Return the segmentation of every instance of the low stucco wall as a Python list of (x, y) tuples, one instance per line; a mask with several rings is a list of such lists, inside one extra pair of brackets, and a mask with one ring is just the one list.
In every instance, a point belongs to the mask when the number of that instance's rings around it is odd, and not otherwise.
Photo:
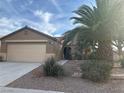
[(55, 54), (53, 53), (49, 53), (51, 54), (46, 54), (46, 56), (45, 60), (46, 60), (52, 57), (55, 57)]
[(0, 53), (0, 57), (1, 56), (3, 61), (6, 61), (6, 53)]
[(124, 57), (122, 56), (117, 55), (119, 54), (114, 54), (113, 56), (113, 60), (116, 61), (118, 61)]

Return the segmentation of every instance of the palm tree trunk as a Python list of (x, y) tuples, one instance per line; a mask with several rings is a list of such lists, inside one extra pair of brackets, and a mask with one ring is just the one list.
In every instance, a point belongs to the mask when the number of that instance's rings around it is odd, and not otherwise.
[(104, 60), (113, 61), (113, 53), (111, 43), (111, 41), (99, 41), (98, 46), (98, 48), (96, 54), (96, 58), (101, 59), (99, 60)]

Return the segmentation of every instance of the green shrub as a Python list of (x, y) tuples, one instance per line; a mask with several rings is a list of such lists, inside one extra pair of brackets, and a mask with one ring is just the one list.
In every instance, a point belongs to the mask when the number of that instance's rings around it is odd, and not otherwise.
[(96, 52), (94, 52), (90, 54), (89, 59), (92, 60), (96, 60)]
[(43, 70), (45, 75), (48, 76), (55, 76), (53, 77), (63, 76), (64, 74), (64, 70), (62, 66), (56, 63), (55, 59), (53, 58), (48, 59), (45, 63), (45, 65), (43, 65)]
[(84, 62), (81, 66), (82, 76), (82, 78), (88, 79), (92, 81), (98, 82), (102, 82), (108, 80), (109, 79), (112, 67), (113, 66), (109, 63), (104, 61), (86, 61), (88, 62)]
[(123, 60), (122, 58), (121, 63), (122, 68), (124, 68), (124, 58)]

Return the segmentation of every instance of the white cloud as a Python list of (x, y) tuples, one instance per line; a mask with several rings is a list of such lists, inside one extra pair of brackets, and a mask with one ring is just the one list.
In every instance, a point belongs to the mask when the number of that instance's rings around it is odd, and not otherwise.
[(61, 7), (59, 5), (56, 0), (51, 0), (51, 1), (55, 7), (56, 7), (59, 12), (62, 12), (63, 11)]
[(63, 35), (59, 34), (56, 34), (53, 36), (57, 37), (61, 37)]
[(13, 19), (4, 17), (0, 18), (0, 34), (4, 35), (16, 30), (17, 29), (18, 29), (24, 26), (24, 25), (28, 25), (29, 26), (45, 33), (51, 35), (57, 30), (59, 26), (54, 25), (56, 24), (50, 23), (50, 22), (52, 18), (52, 15), (54, 14), (47, 12), (43, 12), (40, 10), (35, 11), (34, 13), (40, 20), (40, 22), (36, 22), (26, 19), (21, 18)]
[(19, 16), (20, 14), (16, 8), (13, 8), (15, 7), (11, 4), (12, 2), (12, 0), (7, 0), (9, 1), (5, 0), (0, 0), (0, 10), (3, 11), (4, 11), (5, 15), (7, 12), (7, 15), (15, 14), (12, 16)]
[(41, 10), (36, 10), (34, 13), (34, 15), (38, 16), (41, 20), (47, 23), (50, 21), (53, 15), (53, 14), (48, 12), (44, 12)]
[(39, 28), (41, 28), (45, 33), (50, 34), (54, 33), (57, 29), (58, 28), (54, 23), (53, 25), (50, 21), (52, 20), (53, 16), (53, 14), (48, 12), (44, 12), (41, 10), (37, 10), (35, 11), (34, 12), (35, 17), (36, 16), (41, 20)]
[(19, 28), (20, 26), (21, 28), (21, 22), (20, 24), (17, 20), (9, 19), (5, 17), (1, 18), (0, 19), (0, 35), (4, 35), (11, 32), (12, 31)]
[(29, 4), (32, 4), (33, 2), (33, 0), (29, 0)]

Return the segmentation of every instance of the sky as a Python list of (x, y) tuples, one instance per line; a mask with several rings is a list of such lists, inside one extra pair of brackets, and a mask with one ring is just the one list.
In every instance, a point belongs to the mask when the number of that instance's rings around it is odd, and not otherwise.
[(84, 4), (91, 4), (93, 0), (0, 0), (0, 36), (3, 36), (13, 32), (27, 25), (28, 26), (33, 28), (39, 31), (43, 32), (52, 36), (60, 36), (65, 32), (75, 27), (70, 19), (71, 17), (76, 16), (71, 12), (77, 9), (80, 6)]

